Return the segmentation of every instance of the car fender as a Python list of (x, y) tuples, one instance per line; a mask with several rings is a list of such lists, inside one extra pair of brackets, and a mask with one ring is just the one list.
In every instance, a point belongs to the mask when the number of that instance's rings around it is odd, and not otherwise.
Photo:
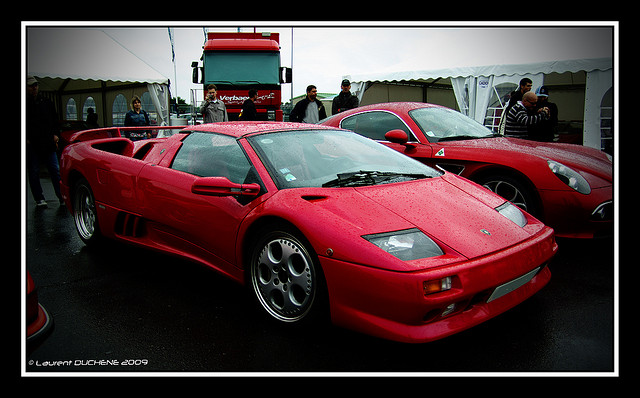
[[(278, 191), (253, 209), (247, 216), (240, 227), (239, 238), (245, 243), (236, 247), (243, 247), (243, 254), (238, 253), (239, 257), (246, 258), (250, 243), (251, 231), (255, 231), (255, 226), (279, 220), (289, 223), (301, 232), (310, 243), (318, 256), (328, 256), (347, 262), (352, 262), (374, 267), (389, 267), (406, 271), (406, 264), (382, 251), (364, 239), (362, 235), (413, 228), (414, 225), (361, 195), (351, 188), (322, 189), (316, 188), (301, 188)], [(362, 207), (359, 211), (356, 206)]]

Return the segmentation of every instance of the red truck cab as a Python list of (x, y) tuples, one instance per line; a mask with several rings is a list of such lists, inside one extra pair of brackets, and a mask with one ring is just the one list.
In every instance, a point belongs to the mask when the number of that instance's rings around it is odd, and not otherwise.
[[(192, 62), (193, 72), (193, 83), (203, 83), (204, 98), (207, 94), (207, 85), (214, 84), (217, 88), (217, 98), (223, 101), (227, 109), (227, 113), (230, 121), (237, 120), (245, 100), (249, 98), (248, 93), (250, 89), (257, 89), (258, 97), (254, 103), (260, 119), (264, 120), (279, 121), (284, 120), (281, 108), (281, 83), (291, 83), (291, 69), (280, 67), (280, 55), (279, 34), (266, 32), (258, 33), (239, 32), (235, 33), (223, 33), (209, 32), (203, 48), (202, 67), (198, 67), (198, 62)], [(202, 75), (200, 80), (198, 71)]]

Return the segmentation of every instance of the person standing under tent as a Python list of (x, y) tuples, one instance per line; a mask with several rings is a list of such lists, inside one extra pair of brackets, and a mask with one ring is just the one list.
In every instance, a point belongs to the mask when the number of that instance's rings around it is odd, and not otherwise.
[(27, 87), (26, 94), (26, 150), (27, 172), (31, 192), (36, 204), (36, 208), (48, 208), (40, 181), (40, 169), (42, 162), (46, 166), (56, 195), (60, 204), (64, 204), (60, 189), (60, 175), (57, 151), (59, 138), (58, 119), (53, 103), (39, 94), (39, 82), (32, 76), (28, 76), (26, 81)]

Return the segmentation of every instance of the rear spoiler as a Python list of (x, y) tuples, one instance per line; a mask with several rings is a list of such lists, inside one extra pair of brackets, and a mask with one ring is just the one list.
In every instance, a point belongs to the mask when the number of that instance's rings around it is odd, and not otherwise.
[(160, 130), (174, 130), (187, 128), (189, 126), (145, 126), (143, 127), (111, 127), (85, 130), (74, 133), (69, 137), (69, 142), (70, 144), (74, 143), (99, 139), (124, 137), (123, 131), (134, 131), (138, 130), (145, 131), (151, 131), (152, 138), (156, 137), (161, 133)]

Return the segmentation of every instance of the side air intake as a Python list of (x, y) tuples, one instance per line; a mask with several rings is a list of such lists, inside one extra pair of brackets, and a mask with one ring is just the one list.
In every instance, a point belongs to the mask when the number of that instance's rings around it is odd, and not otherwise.
[(139, 216), (125, 212), (120, 212), (117, 216), (114, 231), (116, 235), (128, 237), (138, 238), (143, 236), (145, 230), (144, 225), (144, 219)]

